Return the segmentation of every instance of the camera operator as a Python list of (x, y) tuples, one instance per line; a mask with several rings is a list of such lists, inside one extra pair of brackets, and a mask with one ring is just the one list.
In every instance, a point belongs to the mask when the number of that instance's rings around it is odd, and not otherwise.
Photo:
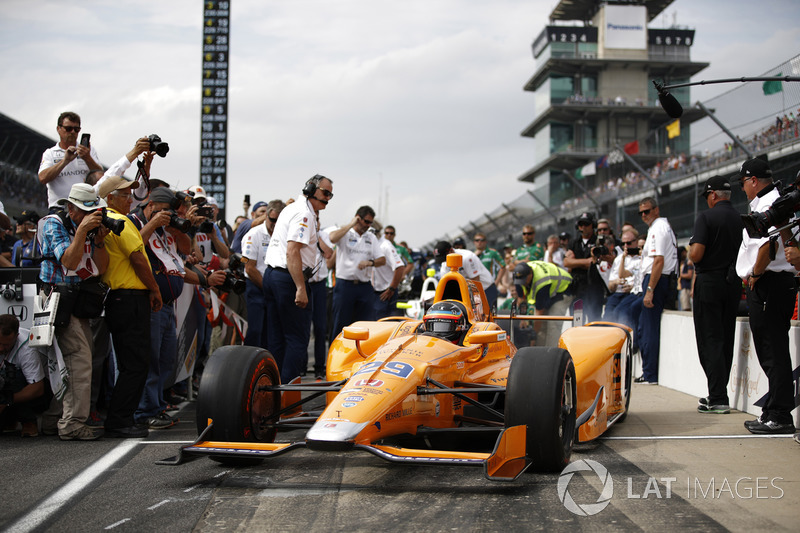
[[(623, 250), (614, 260), (609, 272), (608, 287), (611, 293), (607, 300), (603, 317), (603, 321), (620, 322), (620, 316), (617, 312), (617, 308), (622, 305), (630, 298), (635, 298), (633, 291), (636, 275), (640, 269), (641, 257), (639, 253), (637, 239), (638, 235), (635, 229), (622, 231), (622, 240)], [(625, 323), (629, 326), (633, 325)]]
[[(759, 362), (767, 377), (769, 385), (769, 392), (759, 419), (745, 421), (745, 427), (753, 434), (790, 434), (795, 431), (791, 411), (795, 408), (792, 368), (789, 347), (789, 328), (794, 309), (797, 291), (794, 279), (794, 267), (787, 261), (782, 239), (777, 239), (774, 256), (770, 253), (771, 241), (768, 237), (751, 238), (745, 229), (736, 263), (737, 274), (745, 281), (750, 326), (753, 342)], [(772, 172), (767, 162), (757, 157), (743, 162), (739, 174), (739, 181), (749, 201), (751, 213), (757, 214), (766, 211), (779, 199), (780, 195), (772, 180)]]
[(576, 225), (579, 235), (565, 254), (564, 265), (571, 272), (575, 285), (575, 300), (583, 300), (583, 308), (588, 321), (595, 321), (601, 318), (605, 285), (597, 265), (602, 261), (613, 262), (614, 256), (604, 247), (598, 247), (598, 235), (594, 232), (597, 224), (593, 214), (589, 212), (581, 213)]
[(695, 223), (688, 256), (695, 266), (692, 307), (698, 355), (708, 383), (708, 396), (699, 399), (698, 412), (704, 413), (725, 414), (730, 412), (727, 388), (733, 360), (736, 316), (741, 294), (741, 282), (735, 271), (736, 256), (742, 240), (742, 220), (731, 203), (731, 185), (727, 179), (721, 176), (708, 178), (701, 194), (705, 199), (709, 209), (700, 213)]
[(55, 401), (43, 418), (43, 432), (55, 432), (49, 422), (61, 411), (57, 426), (58, 435), (63, 440), (95, 440), (103, 435), (85, 424), (90, 411), (92, 367), (92, 334), (89, 319), (100, 317), (105, 290), (99, 278), (107, 269), (109, 260), (104, 241), (109, 230), (103, 225), (105, 202), (97, 196), (91, 185), (79, 183), (71, 187), (68, 198), (58, 200), (58, 204), (67, 209), (47, 216), (41, 222), (40, 242), (43, 259), (40, 272), (44, 295), (49, 296), (54, 290), (60, 293), (55, 329), (55, 336), (70, 377), (60, 407)]
[(45, 374), (39, 352), (28, 345), (29, 330), (19, 328), (19, 319), (9, 314), (2, 314), (0, 318), (0, 396), (0, 420), (4, 428), (19, 421), (22, 425), (21, 437), (37, 437), (38, 433), (36, 413), (46, 409), (48, 396), (44, 395), (47, 391), (44, 382)]
[[(163, 305), (159, 311), (153, 311), (150, 316), (150, 333), (151, 351), (148, 374), (143, 394), (134, 416), (137, 423), (152, 429), (161, 429), (173, 426), (178, 421), (166, 413), (167, 403), (164, 398), (163, 390), (167, 381), (173, 375), (177, 352), (177, 334), (174, 302), (182, 293), (185, 282), (201, 284), (207, 286), (209, 282), (203, 274), (186, 270), (183, 258), (191, 252), (191, 238), (184, 232), (189, 230), (189, 222), (174, 211), (180, 202), (172, 191), (165, 187), (157, 187), (150, 192), (148, 202), (128, 216), (140, 231), (155, 280), (159, 288)], [(216, 282), (225, 275), (217, 275)]]
[(141, 235), (136, 227), (127, 216), (132, 202), (132, 190), (139, 184), (124, 181), (106, 197), (109, 216), (123, 224), (123, 228), (119, 235), (112, 232), (104, 239), (109, 256), (109, 266), (102, 279), (110, 288), (105, 304), (106, 314), (105, 319), (112, 337), (119, 374), (112, 390), (105, 422), (105, 436), (125, 438), (148, 436), (148, 428), (135, 426), (134, 415), (147, 379), (151, 348), (150, 337), (151, 311), (158, 312), (162, 306), (162, 298), (147, 257)]

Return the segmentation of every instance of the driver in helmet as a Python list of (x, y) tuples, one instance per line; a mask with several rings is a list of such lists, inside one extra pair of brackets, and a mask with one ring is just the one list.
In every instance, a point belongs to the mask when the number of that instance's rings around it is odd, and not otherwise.
[(462, 303), (453, 301), (443, 301), (433, 304), (423, 318), (424, 324), (425, 334), (441, 338), (449, 341), (455, 344), (459, 344), (463, 339), (469, 327), (467, 319), (468, 314), (465, 307)]

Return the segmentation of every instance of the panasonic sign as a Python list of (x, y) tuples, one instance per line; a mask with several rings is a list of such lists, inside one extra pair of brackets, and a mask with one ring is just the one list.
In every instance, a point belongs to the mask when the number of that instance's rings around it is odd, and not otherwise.
[(647, 49), (647, 11), (645, 6), (631, 6), (605, 5), (604, 48), (643, 50)]

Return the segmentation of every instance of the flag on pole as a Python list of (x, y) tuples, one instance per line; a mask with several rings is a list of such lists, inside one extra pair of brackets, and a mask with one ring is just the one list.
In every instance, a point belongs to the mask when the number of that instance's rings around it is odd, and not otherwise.
[(625, 144), (624, 149), (625, 153), (629, 155), (634, 155), (638, 153), (639, 153), (639, 145), (638, 140)]
[(593, 161), (580, 168), (579, 170), (582, 176), (589, 176), (596, 175), (596, 163), (597, 162)]
[(668, 134), (668, 138), (671, 139), (680, 136), (680, 120), (676, 119), (675, 121), (667, 125), (666, 128)]
[[(783, 91), (782, 86), (782, 80), (776, 80), (774, 81), (767, 81), (763, 82), (762, 89), (764, 95), (769, 95), (776, 94)], [(779, 73), (775, 76), (780, 76), (783, 74)]]
[(596, 160), (596, 168), (608, 168), (608, 157), (609, 156), (605, 155), (604, 156)]

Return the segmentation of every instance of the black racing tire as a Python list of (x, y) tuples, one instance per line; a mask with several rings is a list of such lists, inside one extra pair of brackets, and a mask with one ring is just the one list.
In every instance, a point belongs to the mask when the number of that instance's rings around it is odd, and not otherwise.
[(564, 349), (552, 347), (527, 347), (519, 350), (513, 358), (508, 375), (505, 409), (505, 427), (527, 424), (526, 445), (526, 455), (531, 461), (531, 470), (539, 472), (559, 472), (569, 463), (575, 434), (577, 402), (575, 370), (570, 354)]
[[(197, 403), (197, 423), (198, 435), (206, 428), (208, 419), (212, 419), (213, 426), (207, 440), (233, 442), (274, 442), (276, 429), (265, 427), (272, 414), (280, 410), (281, 404), (280, 392), (258, 390), (261, 386), (280, 385), (280, 372), (272, 355), (262, 348), (246, 346), (227, 346), (218, 349), (210, 357), (203, 371)], [(225, 457), (211, 457), (224, 464), (237, 465), (258, 464), (261, 459)]]

